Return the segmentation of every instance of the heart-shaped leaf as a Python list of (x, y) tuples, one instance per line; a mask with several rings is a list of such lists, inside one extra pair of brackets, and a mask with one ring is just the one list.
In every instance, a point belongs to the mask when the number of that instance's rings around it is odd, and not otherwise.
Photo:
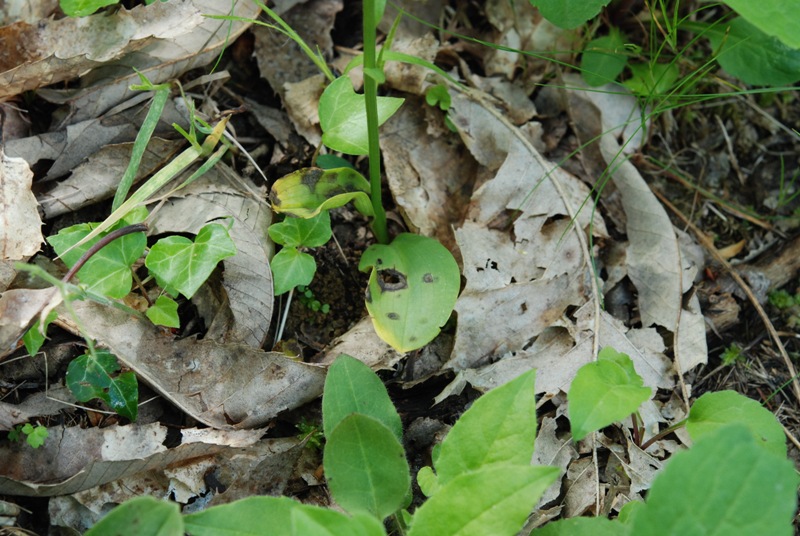
[[(320, 98), (319, 105), (319, 113), (320, 123), (323, 133), (322, 140), (325, 145), (333, 150), (352, 155), (366, 155), (369, 151), (368, 144), (367, 121), (364, 95), (355, 92), (348, 76), (341, 76), (332, 82), (324, 91)], [(395, 113), (403, 103), (404, 99), (393, 97), (377, 97), (378, 123), (380, 126)]]
[(288, 217), (282, 222), (271, 225), (268, 230), (269, 236), (275, 242), (284, 246), (295, 247), (303, 246), (308, 247), (317, 247), (323, 245), (329, 241), (331, 237), (330, 215), (327, 211), (323, 211), (311, 218)]
[(172, 328), (176, 328), (180, 327), (180, 323), (178, 315), (178, 304), (172, 299), (167, 296), (163, 295), (157, 298), (155, 304), (148, 308), (145, 314), (154, 324)]
[(67, 385), (78, 400), (83, 402), (96, 398), (102, 399), (115, 411), (120, 415), (129, 418), (132, 422), (136, 420), (138, 408), (138, 386), (135, 374), (131, 372), (115, 375), (121, 369), (115, 356), (107, 351), (96, 351), (78, 357), (69, 364), (66, 376)]
[(175, 289), (189, 299), (207, 279), (220, 261), (236, 254), (236, 248), (224, 225), (213, 223), (204, 226), (198, 233), (194, 241), (181, 236), (169, 236), (158, 241), (151, 249), (145, 261), (147, 267), (164, 289)]
[(621, 420), (636, 411), (640, 405), (651, 396), (651, 389), (643, 386), (643, 380), (636, 372), (629, 356), (616, 352), (613, 348), (605, 347), (600, 351), (597, 361), (584, 365), (577, 373), (571, 385), (568, 397), (568, 411), (573, 437), (578, 442), (588, 434), (612, 423)]
[(370, 184), (361, 174), (350, 168), (338, 168), (327, 170), (316, 168), (303, 168), (278, 179), (272, 187), (270, 195), (274, 212), (286, 213), (305, 218), (314, 217), (322, 211), (340, 207), (352, 200), (357, 210), (366, 216), (373, 216), (373, 211), (369, 196)]
[(308, 285), (313, 278), (316, 268), (316, 262), (312, 256), (306, 253), (300, 252), (295, 247), (283, 247), (273, 258), (270, 264), (273, 275), (274, 295), (279, 295), (289, 291), (299, 285)]
[(359, 266), (360, 271), (372, 270), (368, 285), (366, 305), (376, 331), (381, 338), (400, 352), (408, 352), (420, 348), (435, 338), (451, 314), (460, 289), (460, 274), (457, 263), (450, 252), (437, 241), (431, 238), (408, 233), (399, 234), (390, 245), (377, 244), (370, 247), (362, 256)]

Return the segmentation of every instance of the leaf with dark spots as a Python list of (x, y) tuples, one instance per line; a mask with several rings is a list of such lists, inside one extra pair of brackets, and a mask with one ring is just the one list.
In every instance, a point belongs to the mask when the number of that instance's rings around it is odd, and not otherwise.
[(276, 181), (271, 190), (270, 196), (275, 211), (305, 218), (314, 217), (322, 211), (340, 207), (352, 200), (357, 210), (366, 216), (373, 216), (373, 211), (369, 196), (370, 184), (361, 174), (350, 168), (339, 168), (328, 170), (317, 168), (303, 168), (287, 175)]

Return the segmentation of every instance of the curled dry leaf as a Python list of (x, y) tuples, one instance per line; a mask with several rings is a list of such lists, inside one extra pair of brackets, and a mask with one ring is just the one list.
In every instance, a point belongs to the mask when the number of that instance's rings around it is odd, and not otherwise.
[[(243, 344), (221, 344), (214, 341), (189, 338), (174, 341), (148, 320), (116, 308), (89, 302), (74, 302), (73, 307), (87, 336), (95, 339), (110, 350), (120, 361), (163, 396), (200, 422), (219, 429), (250, 428), (262, 425), (282, 411), (298, 407), (321, 395), (325, 374), (323, 368), (291, 360), (279, 353), (262, 351)], [(63, 311), (58, 314), (60, 323), (78, 335), (79, 330)]]
[(174, 39), (189, 32), (203, 21), (202, 13), (193, 2), (157, 2), (149, 6), (139, 6), (130, 10), (121, 9), (111, 13), (102, 13), (82, 18), (47, 19), (35, 24), (19, 22), (0, 28), (0, 39), (7, 43), (16, 43), (14, 47), (4, 46), (0, 52), (0, 98), (12, 96), (22, 92), (72, 78), (89, 69), (143, 47), (155, 39)]
[(231, 224), (229, 233), (236, 246), (237, 254), (224, 261), (224, 275), (223, 286), (227, 294), (227, 304), (221, 304), (225, 309), (229, 307), (233, 317), (230, 325), (215, 326), (209, 330), (216, 334), (218, 342), (241, 342), (258, 349), (264, 343), (272, 317), (273, 298), (273, 285), (269, 262), (274, 254), (274, 246), (267, 234), (267, 229), (272, 221), (272, 212), (264, 197), (258, 197), (245, 187), (244, 180), (226, 165), (219, 163), (202, 177), (178, 192), (176, 197), (172, 197), (155, 212), (150, 224), (150, 233), (196, 233), (209, 221), (230, 218)]

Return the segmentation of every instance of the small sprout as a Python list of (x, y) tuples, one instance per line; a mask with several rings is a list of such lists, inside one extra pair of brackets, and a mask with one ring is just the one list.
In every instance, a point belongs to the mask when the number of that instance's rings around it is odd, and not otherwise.
[(744, 356), (743, 349), (736, 344), (737, 343), (733, 343), (725, 349), (721, 356), (722, 364), (726, 366), (732, 365), (739, 361), (743, 360)]

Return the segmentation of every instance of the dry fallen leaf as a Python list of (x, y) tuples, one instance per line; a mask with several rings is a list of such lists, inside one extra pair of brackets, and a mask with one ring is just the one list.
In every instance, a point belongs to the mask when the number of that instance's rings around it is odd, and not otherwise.
[(38, 252), (43, 239), (41, 231), (42, 220), (39, 216), (37, 202), (31, 190), (33, 174), (25, 160), (5, 155), (4, 147), (0, 144), (0, 261), (10, 261), (26, 259)]

